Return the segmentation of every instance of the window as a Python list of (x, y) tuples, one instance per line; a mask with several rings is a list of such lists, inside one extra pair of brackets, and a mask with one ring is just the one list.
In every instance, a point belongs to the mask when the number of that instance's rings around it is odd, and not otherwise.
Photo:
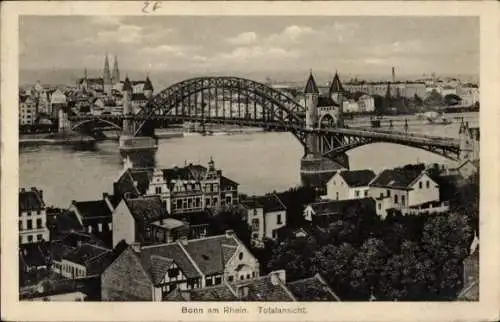
[(155, 187), (155, 193), (157, 194), (161, 194), (162, 192), (162, 188), (160, 187)]
[(217, 206), (218, 202), (218, 198), (213, 198), (213, 203), (212, 204), (213, 206)]
[(426, 188), (429, 188), (430, 186), (430, 182), (428, 181), (426, 181)]
[(206, 286), (212, 286), (213, 284), (212, 278), (211, 277), (207, 277), (206, 282)]
[(222, 277), (219, 276), (215, 278), (215, 283), (213, 284), (217, 285), (222, 283)]
[(339, 192), (336, 192), (336, 199), (339, 200)]
[(102, 232), (102, 223), (98, 223), (98, 231), (101, 232)]
[(419, 182), (419, 189), (422, 189), (423, 185), (422, 186), (422, 182)]
[(380, 195), (380, 199), (383, 199), (383, 193), (381, 191)]
[(394, 203), (397, 204), (398, 204), (398, 195), (394, 195)]
[(250, 279), (250, 276), (252, 275), (248, 274), (246, 276), (247, 279)]
[(22, 222), (23, 221), (19, 220), (19, 230), (20, 230), (24, 229), (22, 227)]
[(234, 278), (231, 274), (229, 277), (228, 275), (228, 281), (231, 282), (235, 279)]
[(92, 226), (89, 225), (88, 228), (88, 232), (91, 233), (92, 231)]
[(252, 272), (252, 277), (255, 278), (256, 277), (256, 273), (254, 272)]
[(253, 220), (252, 218), (252, 230), (254, 231), (259, 230), (259, 220), (258, 218), (254, 218)]
[(162, 207), (163, 209), (167, 209), (167, 201), (163, 200), (162, 203)]
[(378, 208), (380, 211), (381, 207), (381, 203), (378, 204)]
[(401, 202), (404, 207), (405, 205), (405, 197), (403, 194), (401, 197)]
[(277, 224), (280, 225), (282, 224), (281, 214), (278, 214), (277, 217)]
[(170, 278), (177, 277), (179, 274), (179, 269), (177, 268), (170, 268), (172, 269), (168, 269), (168, 275)]
[(244, 275), (241, 275), (240, 278), (240, 280), (244, 280)]
[(277, 235), (277, 230), (273, 230), (272, 233), (272, 238), (275, 239), (276, 239), (278, 234)]
[(200, 198), (196, 198), (195, 201), (195, 207), (198, 208), (199, 208), (201, 203), (201, 199)]
[(33, 220), (29, 219), (27, 221), (27, 229), (29, 229), (27, 230), (32, 229), (32, 221)]
[(188, 199), (187, 208), (192, 208), (192, 199), (190, 198)]
[(27, 238), (28, 242), (32, 242), (33, 240), (33, 236), (32, 235), (28, 235)]
[(355, 190), (355, 196), (358, 197), (359, 197), (360, 193), (359, 190)]
[(205, 206), (207, 207), (210, 206), (210, 198), (206, 198), (205, 202)]
[(364, 196), (367, 197), (368, 197), (368, 190), (365, 190), (364, 192)]
[(388, 198), (389, 197), (391, 196), (391, 192), (388, 188), (386, 192)]
[(37, 241), (41, 241), (43, 237), (42, 234), (37, 234)]
[(181, 209), (182, 207), (182, 201), (181, 199), (177, 199), (176, 203), (177, 209)]
[(230, 196), (226, 196), (225, 200), (226, 202), (226, 204), (231, 204), (232, 202), (232, 197)]
[(243, 258), (243, 252), (240, 252), (238, 256), (239, 260), (242, 260)]

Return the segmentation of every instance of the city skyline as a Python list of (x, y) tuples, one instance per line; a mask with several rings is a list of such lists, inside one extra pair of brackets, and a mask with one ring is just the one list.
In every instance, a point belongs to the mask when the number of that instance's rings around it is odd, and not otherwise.
[(475, 17), (326, 17), (322, 16), (304, 17), (200, 17), (186, 16), (182, 17), (63, 16), (20, 17), (20, 70), (38, 70), (53, 67), (60, 69), (102, 69), (105, 54), (117, 54), (121, 70), (153, 72), (178, 71), (189, 73), (211, 73), (237, 70), (243, 73), (255, 73), (262, 70), (270, 73), (289, 70), (298, 73), (306, 73), (310, 70), (321, 72), (339, 70), (342, 74), (357, 75), (389, 75), (391, 66), (396, 66), (398, 75), (420, 75), (424, 73), (477, 75), (479, 71), (479, 19)]

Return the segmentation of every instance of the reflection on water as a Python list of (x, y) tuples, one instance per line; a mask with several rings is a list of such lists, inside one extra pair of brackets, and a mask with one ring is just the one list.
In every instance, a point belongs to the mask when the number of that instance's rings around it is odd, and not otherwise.
[[(182, 138), (163, 139), (158, 141), (158, 150), (155, 155), (134, 154), (131, 161), (155, 164), (159, 167), (181, 166), (188, 162), (206, 164), (212, 155), (218, 168), (222, 169), (224, 175), (240, 183), (240, 191), (249, 194), (259, 194), (275, 190), (282, 190), (300, 184), (299, 168), (304, 149), (292, 134), (274, 132), (223, 136), (193, 136)], [(85, 149), (62, 146), (34, 146), (20, 148), (20, 185), (25, 187), (36, 186), (44, 190), (44, 197), (47, 203), (58, 206), (68, 206), (72, 200), (88, 200), (100, 198), (102, 193), (112, 191), (113, 182), (122, 169), (122, 157), (119, 152), (118, 142), (103, 141)], [(348, 152), (351, 169), (371, 168), (376, 171), (408, 163), (423, 162), (435, 162), (446, 163), (451, 162), (441, 157), (423, 150), (393, 144), (377, 143), (360, 147)], [(414, 126), (411, 131), (433, 135), (458, 137), (459, 122), (445, 126), (425, 125)], [(477, 126), (477, 122), (470, 125)]]

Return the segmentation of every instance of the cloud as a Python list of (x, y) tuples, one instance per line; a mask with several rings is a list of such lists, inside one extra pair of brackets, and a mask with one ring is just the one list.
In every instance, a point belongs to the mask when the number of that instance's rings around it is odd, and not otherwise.
[(275, 34), (271, 34), (267, 39), (268, 42), (273, 43), (284, 43), (293, 42), (295, 43), (301, 40), (303, 36), (313, 34), (315, 31), (310, 27), (306, 26), (290, 25), (285, 28), (279, 33)]
[(95, 25), (102, 26), (119, 26), (123, 20), (124, 17), (120, 16), (115, 16), (109, 15), (111, 16), (93, 16), (89, 17), (89, 19), (90, 23)]
[(290, 58), (298, 56), (296, 51), (289, 51), (282, 48), (275, 47), (251, 46), (249, 47), (238, 47), (233, 50), (232, 51), (218, 54), (217, 57), (218, 58), (229, 60), (243, 61), (248, 60), (259, 58), (275, 59), (276, 58)]
[(108, 31), (101, 31), (97, 33), (97, 41), (104, 43), (108, 42), (127, 43), (136, 43), (141, 41), (142, 37), (142, 27), (134, 25), (129, 25), (121, 24), (117, 29)]
[(257, 39), (257, 34), (254, 32), (244, 32), (234, 37), (227, 39), (226, 42), (227, 42), (234, 45), (247, 45), (255, 43)]
[[(171, 56), (184, 57), (191, 53), (199, 47), (194, 46), (172, 45), (168, 45), (164, 44), (157, 46), (148, 46), (140, 49), (141, 54), (155, 56), (162, 56), (167, 55)], [(190, 58), (194, 58), (196, 56), (199, 61), (202, 56), (194, 55), (194, 56)]]

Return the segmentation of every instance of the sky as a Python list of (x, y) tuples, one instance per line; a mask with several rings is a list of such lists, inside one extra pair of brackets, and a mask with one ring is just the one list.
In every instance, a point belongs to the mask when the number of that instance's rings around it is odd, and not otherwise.
[(52, 69), (103, 69), (105, 54), (117, 55), (122, 73), (137, 70), (153, 73), (157, 72), (180, 71), (197, 74), (237, 71), (244, 72), (255, 72), (292, 71), (307, 74), (310, 70), (355, 75), (376, 74), (389, 74), (393, 65), (400, 75), (419, 75), (432, 73), (451, 75), (464, 74), (476, 76), (479, 72), (479, 19), (474, 17), (400, 17), (270, 16), (237, 17), (233, 16), (77, 16), (22, 16), (20, 20), (20, 70)]

